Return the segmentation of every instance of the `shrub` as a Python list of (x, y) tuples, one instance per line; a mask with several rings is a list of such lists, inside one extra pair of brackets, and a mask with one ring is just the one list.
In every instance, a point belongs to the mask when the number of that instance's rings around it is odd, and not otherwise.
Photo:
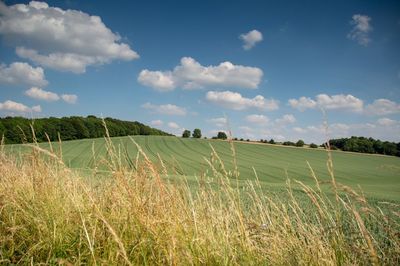
[(311, 143), (310, 146), (310, 148), (318, 148), (318, 145), (314, 143)]

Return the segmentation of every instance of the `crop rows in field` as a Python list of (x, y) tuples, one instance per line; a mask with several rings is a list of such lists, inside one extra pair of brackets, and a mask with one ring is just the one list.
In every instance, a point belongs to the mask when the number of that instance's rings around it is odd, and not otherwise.
[[(287, 178), (295, 179), (307, 183), (313, 182), (307, 163), (308, 161), (320, 180), (326, 181), (330, 178), (326, 167), (327, 151), (300, 148), (284, 147), (275, 145), (253, 144), (235, 142), (236, 158), (241, 179), (254, 179), (254, 168), (263, 184), (267, 186), (284, 186)], [(171, 174), (182, 174), (193, 176), (207, 173), (209, 167), (205, 159), (210, 159), (212, 150), (209, 144), (213, 146), (224, 163), (227, 170), (234, 170), (231, 146), (228, 142), (197, 139), (184, 139), (175, 137), (155, 136), (134, 136), (133, 138), (152, 161), (160, 166), (159, 157)], [(338, 152), (333, 152), (335, 176), (338, 182), (354, 187), (360, 185), (367, 194), (378, 197), (392, 199), (400, 199), (400, 158), (385, 156), (379, 156)], [(104, 138), (69, 141), (62, 144), (63, 158), (67, 165), (73, 168), (92, 168), (97, 165), (100, 159), (106, 157), (106, 147)], [(129, 137), (117, 137), (112, 139), (117, 152), (133, 164), (139, 151)], [(58, 144), (53, 144), (53, 149), (58, 151)], [(42, 146), (48, 148), (49, 144), (42, 144)]]

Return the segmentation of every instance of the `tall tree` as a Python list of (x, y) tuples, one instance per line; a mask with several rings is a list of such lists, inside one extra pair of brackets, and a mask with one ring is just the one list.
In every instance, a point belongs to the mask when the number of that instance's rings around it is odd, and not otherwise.
[(188, 130), (184, 130), (182, 134), (182, 137), (185, 138), (189, 138), (191, 134), (192, 133)]
[(197, 128), (195, 129), (194, 130), (192, 136), (194, 138), (201, 138), (202, 136), (201, 130)]

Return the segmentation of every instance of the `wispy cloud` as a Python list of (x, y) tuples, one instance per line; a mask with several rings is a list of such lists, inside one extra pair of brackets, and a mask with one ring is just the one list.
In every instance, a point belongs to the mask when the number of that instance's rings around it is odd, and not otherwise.
[(269, 118), (267, 116), (259, 114), (252, 114), (247, 116), (246, 116), (245, 120), (248, 122), (259, 125), (264, 125), (268, 123), (269, 122)]
[(142, 105), (142, 108), (150, 110), (154, 112), (155, 113), (166, 115), (170, 115), (185, 116), (187, 113), (186, 109), (182, 107), (177, 106), (172, 104), (159, 105), (155, 105), (150, 103), (146, 103)]
[(153, 120), (149, 123), (153, 126), (162, 126), (164, 124), (162, 120)]
[(352, 20), (350, 22), (351, 25), (353, 25), (353, 29), (349, 32), (347, 36), (349, 39), (357, 41), (360, 45), (367, 46), (371, 42), (371, 38), (369, 37), (369, 33), (373, 30), (372, 26), (370, 24), (371, 19), (369, 16), (365, 15), (356, 14), (352, 16)]

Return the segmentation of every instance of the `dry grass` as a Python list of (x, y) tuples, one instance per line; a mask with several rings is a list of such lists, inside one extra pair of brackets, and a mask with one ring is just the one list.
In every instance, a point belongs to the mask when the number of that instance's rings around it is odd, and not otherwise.
[(237, 169), (228, 170), (215, 152), (207, 159), (213, 177), (199, 176), (198, 183), (189, 185), (184, 176), (171, 183), (161, 162), (151, 162), (140, 149), (137, 158), (127, 166), (121, 163), (121, 152), (108, 141), (108, 157), (100, 161), (107, 164), (110, 170), (107, 178), (103, 176), (101, 182), (93, 182), (93, 178), (83, 177), (67, 168), (56, 151), (47, 152), (32, 144), (32, 153), (17, 163), (12, 156), (0, 152), (0, 264), (48, 264), (135, 265), (150, 264), (173, 265), (199, 264), (248, 265), (272, 264), (277, 265), (327, 265), (376, 264), (400, 265), (400, 251), (398, 205), (388, 204), (385, 212), (376, 206), (370, 206), (363, 195), (335, 182), (332, 162), (328, 160), (328, 167), (332, 178), (333, 200), (320, 190), (318, 180), (310, 166), (310, 176), (315, 179), (315, 186), (311, 187), (298, 182), (293, 185), (301, 187), (303, 198), (299, 200), (299, 193), (294, 193), (290, 180), (284, 196), (280, 198), (265, 193), (257, 180), (239, 185)]

